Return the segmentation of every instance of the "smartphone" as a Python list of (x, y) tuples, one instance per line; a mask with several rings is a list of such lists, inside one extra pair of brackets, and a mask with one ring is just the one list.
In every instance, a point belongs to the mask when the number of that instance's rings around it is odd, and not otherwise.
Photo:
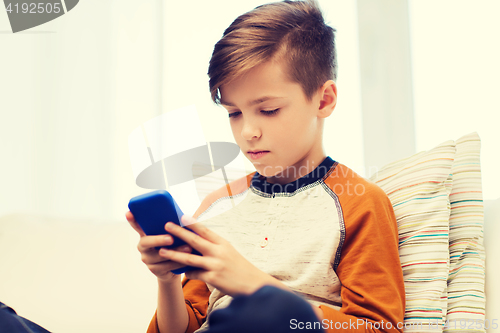
[[(146, 235), (154, 235), (169, 234), (165, 229), (165, 224), (171, 221), (182, 227), (180, 221), (183, 213), (169, 192), (164, 190), (155, 191), (140, 195), (135, 197), (130, 200), (128, 206), (138, 224), (139, 224)], [(167, 248), (174, 248), (186, 244), (183, 240), (171, 234), (174, 241), (172, 245), (164, 246)], [(196, 267), (187, 266), (171, 271), (175, 274), (181, 274), (189, 270), (196, 269)], [(193, 249), (193, 254), (202, 255), (194, 249)]]

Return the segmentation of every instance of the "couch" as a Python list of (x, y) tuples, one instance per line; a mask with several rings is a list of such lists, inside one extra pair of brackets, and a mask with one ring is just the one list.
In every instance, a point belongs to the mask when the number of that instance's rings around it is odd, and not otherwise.
[[(15, 309), (18, 314), (35, 322), (51, 331), (76, 333), (83, 332), (145, 332), (156, 307), (156, 279), (142, 262), (136, 247), (139, 239), (138, 235), (129, 225), (125, 218), (117, 221), (95, 220), (78, 220), (52, 216), (18, 213), (0, 217), (0, 301)], [(481, 200), (464, 200), (463, 195), (470, 193), (476, 199), (480, 198), (479, 138), (475, 132), (456, 141), (448, 141), (427, 152), (423, 152), (388, 165), (373, 179), (385, 190), (398, 209), (411, 202), (406, 196), (414, 196), (413, 201), (422, 202), (422, 197), (415, 197), (415, 189), (405, 193), (406, 188), (420, 186), (433, 198), (437, 190), (431, 186), (438, 184), (448, 194), (453, 185), (452, 196), (444, 201), (441, 211), (448, 215), (451, 202), (452, 212), (468, 221), (469, 210), (461, 210), (463, 200), (471, 202), (475, 209), (473, 225), (481, 226), (483, 209)], [(500, 255), (500, 199), (484, 201), (484, 228), (467, 229), (460, 237), (469, 236), (484, 243), (485, 261), (485, 271), (476, 269), (475, 286), (483, 287), (482, 272), (485, 272), (486, 319), (489, 323), (488, 333), (500, 331), (500, 286), (494, 281), (500, 274), (497, 255)], [(430, 181), (431, 191), (421, 177), (426, 169), (432, 177), (441, 172), (440, 182)], [(469, 287), (462, 277), (457, 282), (467, 298)], [(444, 266), (446, 276), (449, 269), (444, 265), (434, 265), (436, 272), (441, 274)], [(465, 272), (483, 259), (472, 261), (472, 266), (465, 263)], [(448, 253), (448, 238), (440, 245)], [(471, 251), (465, 248), (460, 257), (467, 257)], [(400, 214), (415, 213), (414, 208), (408, 209)], [(457, 288), (448, 282), (448, 288)], [(446, 312), (446, 295), (443, 308)], [(448, 222), (445, 218), (444, 223), (446, 230)], [(471, 229), (476, 235), (468, 235)], [(425, 300), (421, 306), (429, 306)], [(404, 204), (395, 203), (402, 199)], [(450, 249), (453, 240), (450, 235)], [(410, 187), (408, 180), (414, 181)], [(443, 281), (446, 290), (446, 277)]]
[[(137, 248), (138, 236), (125, 219), (121, 221), (97, 221), (75, 220), (54, 217), (25, 214), (12, 214), (0, 218), (0, 301), (15, 309), (18, 314), (29, 319), (54, 332), (83, 333), (115, 332), (126, 333), (145, 332), (156, 307), (156, 279), (141, 261)], [(490, 320), (500, 318), (500, 287), (494, 278), (500, 276), (500, 269), (497, 264), (500, 251), (500, 199), (485, 202), (484, 242), (486, 250), (486, 317)], [(491, 333), (498, 330), (489, 329)]]

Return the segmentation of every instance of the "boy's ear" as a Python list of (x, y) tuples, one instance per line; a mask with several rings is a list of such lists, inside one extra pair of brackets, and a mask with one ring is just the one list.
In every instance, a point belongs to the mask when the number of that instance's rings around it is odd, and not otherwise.
[(336, 105), (337, 101), (337, 88), (335, 82), (332, 80), (327, 80), (319, 90), (319, 102), (320, 100), (319, 108), (319, 112), (318, 116), (325, 118), (329, 116), (333, 111)]

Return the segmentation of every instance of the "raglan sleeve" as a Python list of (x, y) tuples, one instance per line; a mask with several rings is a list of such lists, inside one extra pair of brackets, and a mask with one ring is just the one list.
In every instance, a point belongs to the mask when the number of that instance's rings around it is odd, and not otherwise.
[[(208, 303), (210, 292), (205, 282), (198, 280), (191, 280), (184, 277), (182, 281), (182, 285), (186, 308), (189, 316), (189, 321), (186, 333), (192, 333), (201, 326), (206, 319), (207, 313)], [(157, 313), (155, 313), (148, 328), (147, 333), (160, 333), (157, 320)]]
[(405, 294), (403, 276), (399, 258), (397, 224), (392, 205), (389, 199), (383, 190), (375, 184), (366, 181), (363, 195), (352, 197), (345, 195), (339, 195), (345, 226), (345, 238), (341, 251), (341, 256), (336, 272), (341, 284), (341, 290), (342, 308), (338, 310), (325, 306), (320, 307), (328, 324), (328, 332), (402, 332), (405, 307)]

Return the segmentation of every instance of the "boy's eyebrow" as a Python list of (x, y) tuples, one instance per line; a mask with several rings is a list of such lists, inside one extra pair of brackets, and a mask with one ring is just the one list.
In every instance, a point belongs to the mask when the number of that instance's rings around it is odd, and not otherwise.
[[(251, 106), (262, 103), (269, 100), (276, 99), (281, 99), (284, 97), (272, 96), (265, 96), (254, 100), (249, 103), (249, 106)], [(234, 107), (235, 105), (232, 103), (225, 101), (222, 99), (221, 98), (220, 102), (222, 105)]]

